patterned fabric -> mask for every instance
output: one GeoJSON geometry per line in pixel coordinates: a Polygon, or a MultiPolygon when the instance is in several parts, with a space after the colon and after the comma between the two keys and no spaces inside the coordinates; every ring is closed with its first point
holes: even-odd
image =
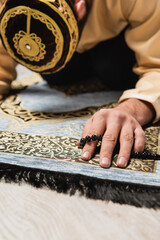
{"type": "MultiPolygon", "coordinates": [[[[159,170],[160,166],[158,161],[149,160],[131,159],[126,169],[119,169],[116,165],[116,154],[113,158],[111,169],[104,169],[99,166],[99,152],[88,162],[81,160],[81,149],[77,149],[77,141],[80,137],[85,123],[89,117],[102,107],[106,108],[115,106],[116,103],[111,103],[109,101],[116,102],[121,92],[101,92],[85,93],[76,95],[68,96],[59,91],[52,89],[36,74],[32,78],[32,73],[27,72],[28,76],[25,76],[25,80],[28,79],[28,89],[22,85],[23,79],[19,79],[15,82],[13,87],[16,88],[10,96],[0,102],[1,106],[0,115],[1,122],[0,141],[0,162],[41,169],[85,175],[104,179],[160,186],[159,170]],[[83,99],[88,99],[84,105],[83,99]],[[19,91],[18,87],[24,89],[19,91]],[[78,105],[79,102],[82,106],[78,105]]],[[[153,153],[160,153],[160,147],[159,141],[160,137],[160,129],[159,124],[147,127],[145,131],[147,139],[145,149],[153,153]]]]}

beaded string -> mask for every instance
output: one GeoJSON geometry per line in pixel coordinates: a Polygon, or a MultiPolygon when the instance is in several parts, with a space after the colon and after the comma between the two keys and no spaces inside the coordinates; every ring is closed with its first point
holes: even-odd
{"type": "MultiPolygon", "coordinates": [[[[153,153],[145,152],[145,151],[141,153],[140,152],[136,152],[132,151],[130,157],[133,158],[142,159],[146,160],[147,159],[156,160],[160,160],[160,154],[151,154],[153,153]]],[[[80,141],[80,146],[83,148],[87,142],[96,141],[100,141],[101,143],[102,139],[102,135],[99,134],[99,135],[86,136],[85,138],[81,138],[80,141]]]]}
{"type": "Polygon", "coordinates": [[[84,137],[86,138],[81,138],[80,141],[80,146],[83,147],[84,147],[87,142],[95,141],[99,140],[97,141],[102,141],[102,135],[98,134],[100,135],[92,135],[91,137],[89,136],[84,137]]]}

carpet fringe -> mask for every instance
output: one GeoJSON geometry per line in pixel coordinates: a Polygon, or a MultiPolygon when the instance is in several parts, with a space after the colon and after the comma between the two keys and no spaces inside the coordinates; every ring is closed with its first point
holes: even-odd
{"type": "Polygon", "coordinates": [[[79,194],[92,199],[98,199],[106,201],[111,201],[116,203],[132,205],[138,207],[143,207],[156,209],[160,209],[160,187],[154,187],[135,184],[131,184],[113,181],[107,180],[103,180],[91,177],[81,175],[55,172],[29,168],[13,165],[0,163],[0,179],[6,181],[4,182],[12,183],[12,182],[20,184],[25,182],[37,188],[47,187],[58,192],[59,193],[63,193],[73,195],[79,192],[79,194]]]}

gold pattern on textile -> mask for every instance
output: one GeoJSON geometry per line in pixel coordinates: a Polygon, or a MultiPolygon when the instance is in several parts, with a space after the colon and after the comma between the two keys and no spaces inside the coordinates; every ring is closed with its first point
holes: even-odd
{"type": "MultiPolygon", "coordinates": [[[[24,134],[12,132],[0,132],[0,152],[3,152],[15,154],[22,154],[30,156],[34,156],[73,162],[77,163],[88,164],[99,166],[99,156],[97,153],[94,158],[88,162],[84,162],[81,158],[81,149],[77,149],[77,139],[64,136],[44,136],[24,134]]],[[[94,114],[98,110],[102,108],[102,107],[95,107],[91,107],[77,111],[62,113],[46,113],[35,111],[28,110],[22,107],[22,103],[19,99],[19,95],[12,95],[4,100],[0,100],[1,109],[2,113],[4,113],[15,118],[21,119],[25,123],[29,122],[34,123],[40,120],[52,120],[54,119],[62,121],[67,119],[80,118],[88,118],[94,114]]],[[[160,152],[160,122],[146,128],[145,131],[146,139],[145,150],[150,152],[154,154],[160,152]]],[[[155,173],[157,168],[157,161],[151,160],[144,160],[132,158],[129,163],[126,169],[119,169],[125,171],[133,171],[147,173],[155,173]]],[[[36,81],[38,82],[43,80],[41,78],[33,77],[30,82],[26,81],[25,80],[26,84],[31,85],[36,81]]],[[[115,155],[112,162],[112,168],[117,168],[116,163],[116,159],[117,155],[115,155]]],[[[104,106],[103,108],[110,108],[115,107],[117,103],[112,103],[104,106]]],[[[83,124],[79,125],[76,126],[80,129],[83,129],[83,124]]],[[[62,129],[62,135],[65,135],[64,129],[62,129]]],[[[19,86],[19,82],[17,82],[17,90],[19,86]]],[[[73,134],[76,138],[79,135],[73,134]]],[[[39,76],[39,74],[35,74],[34,76],[39,76]]],[[[74,125],[74,134],[76,128],[74,125]]],[[[18,130],[17,126],[15,130],[18,130]]]]}
{"type": "MultiPolygon", "coordinates": [[[[159,152],[158,151],[157,147],[159,146],[159,141],[160,131],[160,127],[156,126],[158,127],[154,126],[151,126],[145,129],[146,140],[145,147],[146,151],[148,151],[154,154],[155,153],[159,152]]],[[[157,124],[158,126],[158,123],[157,124]]]]}
{"type": "MultiPolygon", "coordinates": [[[[160,125],[159,127],[160,122],[159,122],[154,126],[150,126],[145,129],[146,142],[145,143],[145,151],[147,151],[153,154],[159,154],[159,150],[160,146],[159,144],[160,132],[160,125]]],[[[149,160],[145,160],[133,158],[129,160],[131,161],[126,169],[127,170],[131,170],[143,172],[155,173],[157,168],[157,161],[152,160],[148,159],[149,160]]],[[[116,161],[117,155],[116,155],[113,160],[113,165],[116,166],[116,161]]]]}
{"type": "MultiPolygon", "coordinates": [[[[29,156],[40,157],[44,158],[59,160],[67,161],[77,163],[99,166],[99,155],[97,155],[91,160],[87,162],[81,159],[81,150],[77,148],[77,139],[63,136],[47,136],[33,135],[11,132],[6,132],[0,131],[0,152],[15,154],[19,154],[29,156]]],[[[127,171],[125,170],[147,173],[155,173],[156,169],[154,160],[149,160],[131,159],[130,163],[126,169],[120,169],[127,171]]],[[[114,158],[112,165],[113,168],[117,168],[115,162],[114,158]]]]}
{"type": "MultiPolygon", "coordinates": [[[[15,116],[13,117],[19,118],[25,122],[29,122],[30,121],[35,122],[36,120],[40,120],[51,119],[56,118],[56,120],[64,120],[72,118],[89,117],[97,111],[97,108],[90,108],[83,110],[67,113],[45,113],[33,111],[25,110],[27,109],[22,108],[21,103],[18,99],[17,96],[10,96],[7,100],[3,102],[1,100],[1,110],[8,115],[15,116]]],[[[136,171],[152,173],[154,173],[156,170],[157,165],[157,161],[151,160],[131,159],[131,160],[128,166],[125,170],[136,171]]],[[[158,127],[150,127],[145,130],[146,138],[146,142],[145,149],[153,153],[157,153],[158,151],[158,147],[159,139],[160,133],[159,135],[160,128],[158,127]]],[[[86,163],[95,165],[99,166],[99,157],[97,154],[93,159],[86,163]]],[[[115,156],[112,163],[112,167],[116,167],[116,156],[115,156]]],[[[77,150],[76,144],[78,140],[74,139],[75,146],[74,151],[78,152],[81,150],[77,150]]],[[[47,138],[49,137],[39,136],[35,136],[35,139],[47,138]]],[[[109,105],[105,107],[111,107],[115,106],[115,104],[111,104],[109,105]]],[[[79,156],[78,161],[78,162],[84,163],[79,156]]],[[[33,143],[28,141],[28,145],[33,145],[33,143]]],[[[10,136],[14,135],[13,140],[15,137],[14,133],[10,133],[10,136]]],[[[72,159],[73,163],[77,161],[76,159],[72,159]]],[[[64,155],[63,159],[65,159],[67,155],[64,155]]],[[[68,138],[68,141],[70,141],[70,138],[68,138]]],[[[61,154],[61,158],[62,156],[64,154],[61,154]]]]}
{"type": "MultiPolygon", "coordinates": [[[[146,141],[145,144],[145,151],[147,151],[153,154],[159,153],[160,147],[159,143],[160,137],[160,123],[159,121],[156,125],[156,126],[147,127],[145,130],[146,141]]],[[[144,159],[131,158],[128,165],[125,169],[118,169],[128,171],[133,171],[147,173],[155,173],[157,168],[157,165],[158,161],[155,161],[150,159],[142,160],[144,159]]],[[[117,154],[114,155],[112,162],[112,166],[110,167],[117,168],[116,159],[117,161],[117,154]]],[[[96,162],[93,158],[90,162],[92,164],[97,164],[97,161],[96,162]]],[[[97,160],[99,159],[99,155],[97,155],[96,158],[97,160]]]]}
{"type": "Polygon", "coordinates": [[[29,35],[27,34],[23,31],[19,31],[19,33],[15,34],[15,37],[13,38],[14,46],[17,50],[17,53],[21,55],[25,59],[29,59],[30,61],[34,61],[38,62],[43,59],[44,59],[44,55],[46,54],[45,47],[45,45],[41,42],[41,38],[39,37],[37,37],[37,35],[33,33],[29,34],[29,35]]]}
{"type": "MultiPolygon", "coordinates": [[[[0,102],[0,109],[6,114],[17,118],[22,120],[24,122],[32,122],[42,120],[52,119],[55,118],[60,120],[74,118],[81,118],[85,117],[86,118],[91,116],[97,111],[103,108],[113,108],[118,103],[111,103],[103,106],[95,107],[88,107],[84,109],[69,112],[51,113],[37,111],[26,109],[23,107],[23,103],[21,102],[19,98],[19,94],[14,94],[16,95],[11,95],[4,100],[0,102]]],[[[27,76],[20,79],[18,79],[12,82],[12,85],[13,89],[17,90],[21,90],[26,87],[31,85],[42,81],[42,77],[38,73],[34,73],[29,76],[30,77],[27,76]]]]}
{"type": "Polygon", "coordinates": [[[3,152],[17,154],[21,154],[29,156],[44,157],[57,160],[64,159],[70,161],[73,159],[78,160],[80,157],[80,149],[78,149],[76,145],[77,141],[76,139],[69,138],[69,137],[47,136],[30,135],[11,132],[0,132],[0,152],[3,152]]]}
{"type": "MultiPolygon", "coordinates": [[[[15,60],[19,62],[23,65],[34,71],[39,72],[46,70],[52,69],[58,62],[61,58],[63,50],[64,44],[64,38],[60,29],[56,22],[47,15],[35,9],[30,8],[25,6],[19,6],[11,9],[7,11],[1,21],[0,27],[1,29],[1,35],[6,48],[8,52],[15,60]],[[33,60],[37,62],[43,59],[46,53],[45,49],[45,45],[41,42],[41,38],[34,33],[30,33],[30,27],[31,17],[40,22],[46,25],[47,29],[51,31],[55,38],[56,51],[54,52],[54,56],[52,57],[52,61],[47,63],[46,65],[39,66],[30,64],[16,57],[9,44],[6,35],[5,36],[8,21],[13,18],[21,14],[27,15],[27,19],[26,34],[23,30],[16,33],[13,39],[13,44],[18,53],[25,59],[29,59],[32,63],[33,60]]],[[[76,49],[78,42],[79,35],[77,22],[75,17],[71,9],[66,2],[67,1],[51,0],[50,1],[38,0],[46,4],[61,16],[61,17],[66,24],[69,30],[70,38],[70,42],[69,51],[64,64],[62,67],[69,61],[76,49]]]]}
{"type": "MultiPolygon", "coordinates": [[[[6,12],[1,22],[1,34],[5,45],[9,53],[15,60],[19,62],[23,65],[29,68],[34,71],[41,72],[39,71],[50,69],[54,67],[60,59],[62,55],[63,47],[63,37],[61,31],[55,21],[51,19],[51,18],[37,10],[31,10],[30,8],[23,6],[25,7],[17,7],[13,8],[6,12]],[[15,17],[15,16],[20,14],[24,14],[28,16],[28,12],[33,18],[35,18],[46,24],[46,26],[52,33],[55,37],[56,46],[56,50],[53,57],[52,62],[50,62],[45,65],[40,66],[36,65],[28,64],[22,60],[21,60],[17,57],[15,55],[8,43],[8,40],[5,34],[7,26],[7,23],[11,17],[15,17]]],[[[30,31],[26,33],[22,31],[19,31],[19,33],[16,33],[14,39],[13,37],[13,41],[15,48],[16,48],[18,53],[20,54],[25,58],[28,58],[30,61],[35,61],[36,58],[37,62],[44,57],[45,53],[46,53],[44,49],[45,45],[42,43],[38,43],[42,41],[41,40],[40,36],[39,38],[35,33],[30,33],[30,31]],[[26,47],[31,48],[32,46],[36,46],[40,49],[38,49],[38,54],[35,56],[29,56],[25,55],[25,57],[24,56],[24,52],[21,52],[21,48],[20,41],[24,41],[22,42],[23,44],[26,39],[26,47]],[[33,59],[31,60],[31,57],[33,57],[33,59]]],[[[29,50],[28,48],[28,54],[30,51],[29,50]]]]}
{"type": "Polygon", "coordinates": [[[63,119],[77,118],[88,117],[92,116],[95,112],[101,109],[102,107],[107,108],[112,107],[114,103],[103,106],[97,107],[90,107],[80,110],[68,112],[62,112],[58,113],[54,112],[55,113],[47,112],[43,112],[30,110],[23,108],[22,103],[19,99],[18,95],[11,95],[5,100],[0,102],[0,106],[2,111],[6,114],[13,116],[22,120],[25,122],[31,122],[48,119],[52,119],[54,118],[62,120],[63,119]]]}

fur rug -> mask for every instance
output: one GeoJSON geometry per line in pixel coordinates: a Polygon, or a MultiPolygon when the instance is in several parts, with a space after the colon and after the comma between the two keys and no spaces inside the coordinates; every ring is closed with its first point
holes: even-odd
{"type": "Polygon", "coordinates": [[[152,240],[158,240],[160,235],[160,210],[149,209],[145,208],[137,208],[132,206],[115,204],[116,203],[97,200],[86,199],[85,197],[81,197],[77,194],[72,196],[61,194],[49,189],[37,189],[25,184],[17,185],[19,184],[9,184],[1,182],[0,185],[0,208],[1,212],[0,217],[0,240],[25,240],[29,239],[50,240],[80,240],[84,239],[91,240],[111,240],[115,239],[124,240],[152,240]]]}

